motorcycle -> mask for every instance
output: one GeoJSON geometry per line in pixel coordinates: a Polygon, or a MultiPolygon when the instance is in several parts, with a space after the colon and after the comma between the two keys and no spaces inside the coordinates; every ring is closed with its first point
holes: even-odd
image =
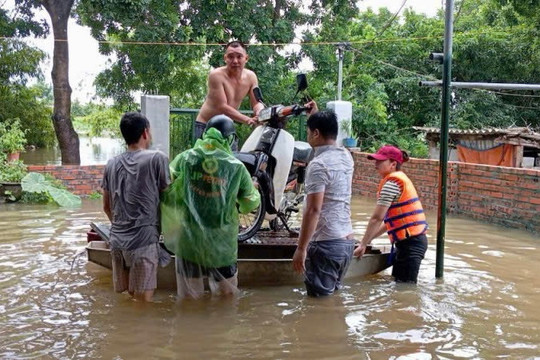
{"type": "MultiPolygon", "coordinates": [[[[263,126],[258,126],[251,134],[242,146],[241,151],[234,155],[242,161],[257,184],[261,199],[261,205],[249,214],[240,215],[240,224],[238,240],[241,242],[251,238],[260,229],[264,219],[269,221],[271,229],[275,231],[285,228],[290,232],[294,232],[289,225],[290,216],[299,211],[299,205],[303,202],[304,196],[303,187],[306,167],[311,157],[312,148],[307,142],[295,141],[293,136],[284,129],[290,118],[306,113],[310,108],[295,104],[287,106],[279,105],[267,106],[259,112],[258,121],[263,126]]],[[[305,74],[298,74],[297,79],[297,94],[307,89],[307,80],[305,74]]],[[[259,88],[254,88],[254,94],[257,100],[264,105],[262,94],[259,88]]]]}

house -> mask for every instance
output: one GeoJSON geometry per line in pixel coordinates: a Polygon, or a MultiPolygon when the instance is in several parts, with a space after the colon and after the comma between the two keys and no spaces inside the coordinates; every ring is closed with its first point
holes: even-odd
{"type": "MultiPolygon", "coordinates": [[[[466,130],[458,129],[449,129],[449,160],[465,162],[500,166],[534,168],[540,168],[540,133],[537,133],[526,127],[515,127],[503,129],[497,128],[473,129],[466,130]]],[[[424,133],[429,146],[429,159],[439,159],[440,128],[431,127],[412,127],[424,133]]]]}

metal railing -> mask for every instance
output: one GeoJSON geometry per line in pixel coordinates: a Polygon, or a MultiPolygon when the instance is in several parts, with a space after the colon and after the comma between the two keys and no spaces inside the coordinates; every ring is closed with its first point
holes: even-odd
{"type": "MultiPolygon", "coordinates": [[[[181,108],[170,108],[170,159],[172,159],[181,152],[192,147],[194,143],[193,124],[199,112],[199,109],[181,108]]],[[[294,137],[297,140],[306,141],[306,131],[305,126],[306,116],[301,116],[289,122],[287,129],[294,137]]],[[[239,149],[251,132],[252,128],[248,126],[236,123],[236,127],[239,140],[239,149]]],[[[247,115],[253,115],[252,111],[241,110],[240,112],[247,115]]]]}

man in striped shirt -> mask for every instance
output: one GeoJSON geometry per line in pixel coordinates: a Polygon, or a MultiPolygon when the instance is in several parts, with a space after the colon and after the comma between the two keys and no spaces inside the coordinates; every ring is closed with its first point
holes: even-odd
{"type": "MultiPolygon", "coordinates": [[[[307,294],[314,297],[329,295],[340,288],[342,279],[346,272],[351,259],[354,247],[354,241],[350,215],[350,202],[352,189],[352,179],[354,164],[351,154],[345,148],[336,146],[336,140],[338,129],[336,114],[331,111],[321,111],[311,115],[307,122],[308,130],[308,141],[314,149],[315,156],[308,166],[305,183],[306,199],[297,249],[293,257],[293,266],[296,271],[304,274],[307,294]]],[[[312,102],[313,108],[312,113],[317,111],[316,105],[312,102]]]]}

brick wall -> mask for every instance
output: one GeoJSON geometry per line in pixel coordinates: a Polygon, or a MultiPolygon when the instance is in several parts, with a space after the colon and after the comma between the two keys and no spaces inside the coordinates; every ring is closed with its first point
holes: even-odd
{"type": "MultiPolygon", "coordinates": [[[[447,206],[449,213],[466,215],[479,220],[496,223],[515,228],[523,228],[540,234],[540,170],[501,167],[453,162],[448,162],[448,174],[447,206]]],[[[61,180],[69,190],[79,195],[86,195],[99,191],[104,165],[88,166],[40,166],[30,165],[29,171],[48,173],[61,180]]],[[[412,159],[403,165],[403,169],[412,180],[426,209],[436,209],[438,205],[438,160],[412,159]]],[[[353,181],[353,193],[374,198],[380,178],[374,169],[374,162],[367,160],[367,154],[352,150],[355,163],[355,171],[353,181]]]]}
{"type": "Polygon", "coordinates": [[[64,185],[72,192],[78,195],[88,195],[100,190],[101,179],[103,175],[104,165],[81,166],[73,165],[58,166],[54,165],[28,165],[28,172],[49,173],[57,179],[61,180],[64,185]]]}
{"type": "MultiPolygon", "coordinates": [[[[495,223],[514,228],[521,228],[534,232],[540,233],[540,170],[502,167],[454,162],[449,162],[448,166],[447,195],[447,207],[449,213],[466,215],[479,220],[495,223]]],[[[426,209],[436,209],[438,205],[438,160],[418,159],[412,159],[401,167],[412,180],[426,209]]],[[[352,150],[355,163],[355,171],[353,181],[353,193],[375,198],[378,184],[380,179],[374,167],[374,162],[367,160],[367,154],[352,150]]]]}
{"type": "Polygon", "coordinates": [[[540,233],[540,170],[479,165],[473,164],[459,163],[458,182],[459,213],[484,221],[494,222],[505,226],[524,229],[535,232],[540,233]]]}

